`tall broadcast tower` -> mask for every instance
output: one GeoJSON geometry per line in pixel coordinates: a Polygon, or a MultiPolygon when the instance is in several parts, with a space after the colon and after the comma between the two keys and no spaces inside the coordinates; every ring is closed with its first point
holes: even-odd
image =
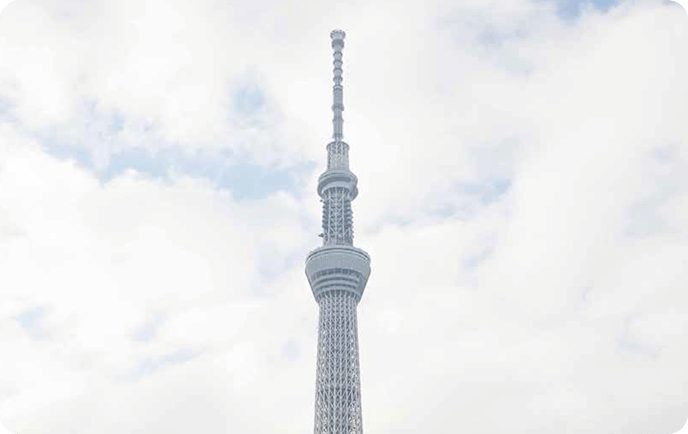
{"type": "Polygon", "coordinates": [[[318,335],[314,434],[362,434],[362,420],[357,322],[357,307],[365,288],[370,272],[370,257],[366,252],[353,246],[353,217],[351,203],[358,195],[357,178],[349,169],[349,145],[343,141],[343,123],[342,50],[344,46],[345,31],[335,30],[330,34],[334,51],[333,124],[333,139],[327,146],[327,170],[319,177],[317,191],[323,204],[322,229],[323,245],[310,253],[306,261],[306,274],[316,301],[320,307],[318,335]]]}

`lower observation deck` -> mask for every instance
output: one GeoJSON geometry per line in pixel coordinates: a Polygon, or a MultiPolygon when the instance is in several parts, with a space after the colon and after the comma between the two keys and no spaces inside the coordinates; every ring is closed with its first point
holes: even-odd
{"type": "Polygon", "coordinates": [[[319,248],[311,252],[306,259],[306,275],[317,302],[323,294],[332,291],[343,291],[352,293],[360,300],[371,272],[369,255],[361,249],[346,245],[327,245],[319,248]]]}

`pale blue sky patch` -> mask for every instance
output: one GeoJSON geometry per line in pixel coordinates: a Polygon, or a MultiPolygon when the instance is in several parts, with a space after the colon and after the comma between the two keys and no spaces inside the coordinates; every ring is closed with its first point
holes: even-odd
{"type": "Polygon", "coordinates": [[[671,228],[660,214],[659,211],[662,205],[666,204],[672,196],[671,192],[657,192],[657,193],[638,201],[630,206],[629,211],[629,221],[624,233],[630,237],[641,238],[671,233],[671,228]]]}
{"type": "Polygon", "coordinates": [[[275,110],[269,92],[261,82],[261,77],[257,72],[249,71],[234,78],[229,85],[225,109],[227,113],[227,121],[231,128],[240,130],[257,129],[267,133],[279,127],[279,116],[275,110]]]}
{"type": "Polygon", "coordinates": [[[304,164],[298,166],[287,168],[264,167],[257,164],[246,162],[233,163],[233,159],[224,159],[215,155],[207,154],[200,154],[190,155],[174,148],[170,148],[153,153],[138,148],[118,153],[111,156],[109,166],[99,175],[102,181],[108,181],[129,169],[132,169],[158,179],[168,179],[173,175],[179,175],[209,179],[219,189],[227,189],[232,191],[234,197],[239,200],[259,199],[277,191],[284,191],[293,192],[297,190],[298,183],[301,178],[300,173],[311,170],[312,165],[304,164]]]}
{"type": "Polygon", "coordinates": [[[266,103],[266,98],[262,88],[254,81],[249,81],[239,86],[233,91],[232,96],[233,107],[235,111],[249,115],[257,112],[263,109],[266,103]]]}
{"type": "Polygon", "coordinates": [[[582,10],[584,10],[586,6],[591,6],[598,10],[605,12],[622,2],[624,0],[546,0],[549,1],[555,1],[557,5],[557,10],[561,18],[574,19],[579,17],[582,10]]]}
{"type": "Polygon", "coordinates": [[[99,108],[98,102],[91,98],[82,98],[80,102],[76,116],[67,123],[57,124],[31,131],[20,124],[16,125],[41,144],[44,150],[51,155],[61,159],[73,160],[80,166],[100,174],[106,170],[109,164],[109,157],[121,149],[131,149],[140,146],[135,143],[128,143],[122,136],[126,127],[132,134],[144,143],[158,142],[157,132],[151,125],[127,119],[122,113],[110,110],[105,111],[99,108]]]}
{"type": "MultiPolygon", "coordinates": [[[[78,165],[94,173],[104,184],[131,169],[156,179],[170,179],[175,176],[185,176],[209,179],[219,189],[230,189],[236,199],[243,200],[261,199],[277,191],[296,192],[308,174],[315,169],[315,162],[306,162],[283,167],[278,154],[272,163],[257,162],[252,150],[254,135],[272,137],[271,131],[279,127],[279,117],[270,107],[269,97],[260,81],[260,74],[249,72],[240,75],[227,86],[227,127],[237,130],[237,142],[230,147],[220,144],[213,145],[214,151],[199,152],[186,149],[176,143],[168,143],[155,125],[133,118],[115,109],[105,109],[97,99],[88,97],[81,100],[74,118],[67,123],[25,132],[41,143],[45,151],[60,159],[73,161],[78,165]],[[244,145],[241,138],[246,132],[249,145],[244,145]]],[[[0,118],[12,118],[12,100],[0,97],[0,118]]],[[[24,131],[25,127],[19,123],[18,128],[24,131]]]]}
{"type": "Polygon", "coordinates": [[[649,154],[651,158],[658,163],[663,164],[670,164],[675,161],[680,155],[680,143],[675,143],[673,144],[668,144],[654,147],[649,154]]]}
{"type": "Polygon", "coordinates": [[[21,327],[34,339],[40,339],[45,337],[45,332],[42,327],[42,323],[46,315],[46,311],[45,307],[40,305],[29,308],[14,318],[21,327]]]}
{"type": "Polygon", "coordinates": [[[681,232],[680,228],[672,228],[663,212],[664,207],[672,201],[681,196],[684,188],[681,182],[682,166],[681,155],[676,145],[664,145],[655,147],[647,153],[647,170],[653,172],[652,182],[645,185],[645,190],[637,194],[628,208],[628,221],[624,232],[627,236],[639,238],[662,234],[667,235],[676,235],[681,232]]]}
{"type": "MultiPolygon", "coordinates": [[[[131,169],[153,178],[167,180],[177,176],[185,176],[208,179],[219,189],[230,189],[236,199],[241,200],[261,199],[277,191],[296,192],[305,180],[306,175],[317,168],[314,162],[304,162],[289,166],[281,166],[278,159],[272,164],[262,164],[238,142],[238,151],[220,145],[214,150],[202,152],[190,150],[172,143],[167,143],[158,133],[155,127],[127,117],[115,110],[102,110],[96,100],[86,98],[82,100],[78,119],[71,125],[54,126],[31,134],[42,144],[45,151],[58,158],[74,161],[80,166],[94,172],[101,182],[106,183],[131,169]],[[133,134],[143,143],[129,143],[127,138],[133,134]],[[105,144],[96,155],[91,143],[105,144]],[[73,131],[81,131],[75,138],[73,131]]],[[[254,75],[245,75],[229,86],[228,124],[236,124],[232,128],[268,130],[276,128],[265,91],[254,75]]]]}
{"type": "MultiPolygon", "coordinates": [[[[480,180],[458,180],[452,183],[450,189],[439,197],[434,197],[420,207],[423,211],[421,216],[437,221],[449,219],[457,219],[465,221],[471,220],[477,216],[481,208],[488,206],[502,199],[511,190],[512,182],[509,178],[494,177],[480,180]]],[[[374,233],[380,230],[386,225],[406,226],[415,222],[418,216],[410,217],[395,210],[385,215],[377,224],[371,226],[370,230],[374,233]]]]}
{"type": "Polygon", "coordinates": [[[128,381],[137,381],[145,377],[152,375],[163,368],[181,364],[191,361],[198,355],[198,352],[188,349],[181,349],[179,350],[154,359],[149,358],[142,361],[132,370],[126,375],[125,380],[128,381]]]}
{"type": "Polygon", "coordinates": [[[133,340],[140,342],[149,342],[153,340],[157,335],[159,328],[163,324],[164,320],[164,316],[161,314],[155,314],[150,318],[140,327],[134,330],[131,336],[133,340]]]}
{"type": "Polygon", "coordinates": [[[12,106],[11,101],[10,99],[1,95],[0,96],[0,119],[1,119],[8,115],[10,111],[12,106]]]}
{"type": "Polygon", "coordinates": [[[490,11],[486,9],[475,9],[468,7],[465,8],[458,6],[451,13],[439,18],[438,23],[441,30],[447,31],[452,39],[456,40],[459,44],[467,39],[471,40],[472,44],[494,48],[499,46],[506,42],[521,38],[527,34],[531,27],[523,25],[516,25],[504,26],[499,23],[489,20],[490,11]]]}
{"type": "Polygon", "coordinates": [[[94,172],[101,182],[106,183],[131,169],[155,179],[168,180],[175,176],[184,176],[209,179],[217,189],[229,189],[237,200],[252,200],[266,197],[277,191],[297,192],[305,181],[305,175],[316,169],[316,164],[312,162],[285,167],[263,166],[258,164],[212,153],[198,153],[192,154],[176,148],[167,148],[153,152],[139,147],[127,149],[111,154],[105,167],[98,168],[91,152],[84,147],[53,142],[46,140],[43,148],[50,154],[60,159],[71,160],[80,166],[94,172]]]}
{"type": "Polygon", "coordinates": [[[463,269],[468,271],[477,269],[480,265],[490,258],[494,251],[495,246],[493,241],[493,243],[485,247],[464,257],[462,261],[462,265],[463,269]]]}
{"type": "Polygon", "coordinates": [[[124,116],[118,113],[114,113],[110,118],[110,131],[115,134],[120,133],[124,128],[125,121],[124,116]]]}
{"type": "Polygon", "coordinates": [[[41,141],[43,144],[43,148],[48,154],[61,160],[69,160],[84,168],[94,170],[91,154],[88,150],[80,146],[72,145],[64,143],[58,143],[47,138],[41,141]]]}
{"type": "Polygon", "coordinates": [[[634,313],[629,315],[624,319],[621,332],[616,341],[616,348],[618,352],[634,357],[648,358],[653,359],[658,359],[661,353],[660,349],[642,342],[634,337],[631,329],[635,322],[641,318],[641,314],[634,313]]]}
{"type": "Polygon", "coordinates": [[[459,194],[468,196],[476,199],[483,205],[488,205],[496,201],[501,197],[508,192],[512,184],[510,179],[498,178],[492,178],[478,182],[461,182],[457,183],[459,194]]]}
{"type": "Polygon", "coordinates": [[[16,105],[14,101],[10,98],[1,94],[0,95],[0,122],[5,122],[13,124],[17,124],[18,121],[16,113],[14,111],[16,105]]]}
{"type": "Polygon", "coordinates": [[[237,200],[254,199],[261,198],[278,191],[297,192],[302,178],[301,174],[312,171],[314,164],[303,164],[287,168],[271,168],[248,163],[232,165],[213,170],[218,176],[214,179],[219,188],[230,188],[237,200]]]}
{"type": "Polygon", "coordinates": [[[151,154],[148,150],[140,148],[131,148],[111,155],[109,159],[109,164],[103,171],[98,174],[101,181],[107,182],[121,175],[128,170],[134,170],[154,178],[167,178],[170,167],[170,160],[175,158],[171,156],[167,157],[167,154],[179,154],[178,159],[183,158],[180,152],[176,151],[161,151],[155,154],[151,154]]]}
{"type": "Polygon", "coordinates": [[[469,181],[456,181],[451,194],[447,195],[445,200],[438,204],[430,210],[430,215],[436,216],[442,218],[449,218],[454,217],[463,220],[471,220],[481,208],[492,204],[500,200],[510,191],[512,183],[510,179],[496,177],[481,180],[469,181]]]}

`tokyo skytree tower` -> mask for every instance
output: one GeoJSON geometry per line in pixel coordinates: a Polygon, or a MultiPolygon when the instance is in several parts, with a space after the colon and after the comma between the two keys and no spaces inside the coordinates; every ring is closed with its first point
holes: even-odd
{"type": "Polygon", "coordinates": [[[333,139],[327,146],[327,170],[319,177],[317,191],[323,204],[322,229],[323,245],[310,253],[307,257],[305,271],[316,301],[320,307],[318,334],[314,434],[359,434],[363,433],[361,401],[357,320],[357,307],[365,288],[370,272],[370,257],[366,252],[353,246],[353,217],[351,203],[358,195],[357,178],[349,169],[349,145],[343,141],[343,120],[342,53],[345,35],[344,31],[334,30],[330,34],[334,51],[333,124],[333,139]]]}

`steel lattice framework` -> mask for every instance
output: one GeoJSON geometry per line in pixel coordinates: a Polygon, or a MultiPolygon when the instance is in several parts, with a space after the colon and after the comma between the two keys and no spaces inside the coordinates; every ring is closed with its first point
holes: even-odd
{"type": "Polygon", "coordinates": [[[353,246],[353,217],[351,203],[358,193],[356,176],[349,170],[349,145],[343,141],[343,121],[342,52],[345,34],[342,30],[335,30],[330,34],[334,51],[333,124],[333,141],[327,145],[328,160],[327,169],[319,178],[318,193],[323,203],[322,228],[323,246],[311,252],[306,261],[306,274],[316,300],[320,307],[316,378],[315,417],[314,434],[359,434],[363,433],[362,424],[357,318],[357,307],[365,288],[370,272],[370,257],[366,252],[353,246]]]}

